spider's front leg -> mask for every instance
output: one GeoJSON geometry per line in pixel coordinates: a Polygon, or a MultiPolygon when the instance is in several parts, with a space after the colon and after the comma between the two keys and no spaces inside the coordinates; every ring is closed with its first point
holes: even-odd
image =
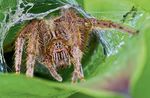
{"type": "Polygon", "coordinates": [[[34,68],[36,60],[36,58],[39,54],[39,40],[38,35],[39,31],[38,33],[36,26],[34,31],[33,29],[33,33],[32,31],[28,36],[28,41],[27,48],[26,52],[27,50],[27,56],[26,67],[27,71],[26,69],[26,75],[30,77],[33,77],[34,72],[34,68]]]}
{"type": "Polygon", "coordinates": [[[20,67],[22,59],[22,56],[23,48],[25,40],[23,36],[21,35],[20,34],[15,43],[15,70],[17,74],[20,74],[20,67]]]}
{"type": "Polygon", "coordinates": [[[72,83],[75,83],[79,80],[77,79],[84,80],[84,74],[82,69],[81,60],[82,56],[82,52],[79,48],[78,46],[74,46],[72,50],[72,54],[73,58],[72,57],[72,62],[74,65],[74,70],[72,78],[72,83]]]}
{"type": "Polygon", "coordinates": [[[56,80],[61,82],[63,80],[61,76],[57,73],[56,69],[51,63],[49,58],[46,58],[49,56],[45,56],[44,61],[42,64],[46,66],[48,69],[53,78],[57,79],[56,80]]]}

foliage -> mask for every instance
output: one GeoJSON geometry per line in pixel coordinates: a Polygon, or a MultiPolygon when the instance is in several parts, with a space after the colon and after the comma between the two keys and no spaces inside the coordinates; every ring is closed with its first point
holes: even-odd
{"type": "MultiPolygon", "coordinates": [[[[61,83],[56,82],[51,80],[49,76],[46,76],[46,80],[35,77],[36,78],[28,78],[23,75],[18,76],[10,73],[6,74],[0,74],[0,89],[0,96],[10,98],[8,97],[15,98],[27,98],[25,97],[34,98],[44,98],[67,98],[65,97],[74,98],[107,98],[122,98],[131,96],[133,98],[149,98],[150,96],[149,92],[150,88],[149,84],[150,82],[149,76],[150,72],[149,62],[150,56],[149,50],[150,46],[149,38],[150,38],[149,28],[150,28],[149,10],[150,12],[149,6],[150,0],[144,0],[143,1],[137,0],[95,0],[91,1],[87,0],[81,1],[83,0],[78,0],[82,5],[86,11],[93,15],[97,18],[102,18],[109,19],[120,22],[125,14],[130,11],[133,6],[138,9],[138,16],[141,18],[135,21],[135,28],[140,30],[140,33],[138,35],[130,37],[127,35],[122,34],[118,36],[113,36],[113,43],[116,43],[121,40],[122,36],[125,36],[124,40],[125,44],[120,48],[118,50],[119,52],[106,58],[103,53],[103,47],[99,44],[92,44],[95,42],[91,41],[90,47],[88,51],[85,55],[83,59],[83,64],[86,80],[85,82],[81,82],[77,84],[70,84],[71,71],[67,70],[63,73],[61,73],[65,79],[65,81],[61,83]],[[114,84],[113,82],[120,83],[125,81],[129,81],[129,89],[127,85],[119,90],[119,85],[114,84]],[[110,85],[115,85],[111,88],[110,85]]],[[[26,23],[16,25],[10,29],[7,37],[4,43],[4,51],[9,52],[13,50],[13,44],[17,34],[19,31],[26,23]]],[[[30,11],[36,13],[43,12],[54,7],[61,6],[57,4],[53,6],[48,6],[48,2],[56,2],[59,0],[53,1],[55,0],[27,0],[28,2],[32,2],[37,5],[30,11]],[[42,2],[46,2],[47,5],[42,5],[42,2]]],[[[16,5],[16,0],[0,0],[0,21],[4,20],[4,13],[10,8],[15,9],[16,5]]],[[[133,17],[128,17],[126,23],[132,25],[129,19],[133,17]]],[[[117,33],[113,33],[118,35],[118,32],[114,31],[117,33]]]]}

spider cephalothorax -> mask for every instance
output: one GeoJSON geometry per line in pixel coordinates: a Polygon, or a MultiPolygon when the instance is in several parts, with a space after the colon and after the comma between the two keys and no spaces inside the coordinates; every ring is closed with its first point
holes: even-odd
{"type": "Polygon", "coordinates": [[[57,73],[57,68],[67,67],[69,65],[73,64],[74,66],[74,70],[72,78],[72,82],[76,82],[79,79],[83,79],[84,77],[81,64],[82,55],[88,41],[89,36],[88,36],[90,32],[94,29],[100,28],[98,29],[112,28],[124,31],[130,33],[134,34],[137,33],[136,30],[108,20],[99,20],[92,18],[82,18],[77,15],[75,10],[71,8],[67,9],[64,9],[61,14],[62,15],[53,19],[32,20],[27,26],[22,29],[18,37],[17,38],[15,45],[16,46],[15,51],[15,65],[16,73],[20,73],[20,67],[22,58],[22,54],[23,48],[25,41],[27,41],[27,47],[26,51],[27,55],[27,61],[26,63],[27,67],[26,75],[32,77],[33,75],[35,62],[37,61],[42,64],[46,66],[49,70],[49,71],[54,78],[59,81],[63,81],[62,80],[61,76],[57,73]]]}

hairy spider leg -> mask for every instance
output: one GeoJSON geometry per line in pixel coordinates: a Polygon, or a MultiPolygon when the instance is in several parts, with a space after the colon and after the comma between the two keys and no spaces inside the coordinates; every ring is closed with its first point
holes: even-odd
{"type": "Polygon", "coordinates": [[[25,27],[23,29],[19,34],[15,42],[15,68],[16,74],[20,74],[21,65],[22,59],[22,54],[24,45],[26,40],[26,36],[29,31],[28,31],[31,25],[30,23],[29,25],[28,25],[25,27]]]}
{"type": "Polygon", "coordinates": [[[16,73],[20,73],[20,68],[22,57],[23,47],[26,40],[28,39],[27,44],[28,44],[27,47],[27,54],[26,69],[27,67],[26,75],[31,77],[33,76],[35,61],[36,57],[38,54],[38,39],[37,41],[38,33],[37,27],[38,25],[38,21],[33,20],[30,24],[25,27],[24,28],[20,33],[15,43],[15,67],[16,73]]]}
{"type": "Polygon", "coordinates": [[[110,29],[108,28],[112,29],[116,29],[121,31],[130,33],[131,34],[137,34],[139,31],[132,28],[128,26],[114,22],[113,22],[110,20],[99,20],[91,18],[90,21],[92,25],[92,29],[97,29],[95,28],[102,29],[110,29]]]}
{"type": "Polygon", "coordinates": [[[16,41],[15,44],[15,70],[17,74],[20,74],[20,67],[22,59],[23,46],[24,46],[25,39],[21,36],[19,36],[16,41]]]}
{"type": "Polygon", "coordinates": [[[63,80],[61,76],[57,73],[56,68],[50,63],[50,59],[46,57],[48,57],[49,56],[45,56],[44,60],[43,65],[45,65],[48,69],[53,78],[54,78],[58,81],[61,82],[63,80]]]}
{"type": "Polygon", "coordinates": [[[74,66],[74,69],[72,77],[72,83],[75,83],[79,80],[77,79],[84,80],[84,76],[81,63],[82,53],[82,52],[79,48],[78,46],[74,46],[72,49],[72,53],[73,59],[72,57],[72,62],[74,66]]]}
{"type": "Polygon", "coordinates": [[[38,56],[39,50],[38,45],[39,47],[38,38],[38,31],[36,27],[35,26],[33,32],[28,35],[29,36],[30,36],[28,39],[27,48],[26,52],[27,50],[27,54],[26,69],[26,75],[30,77],[33,77],[35,63],[36,59],[36,56],[38,56]]]}

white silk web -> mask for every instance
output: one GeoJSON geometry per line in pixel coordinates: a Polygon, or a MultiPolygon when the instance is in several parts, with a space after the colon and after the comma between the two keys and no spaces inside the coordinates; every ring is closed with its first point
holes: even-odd
{"type": "MultiPolygon", "coordinates": [[[[37,19],[41,19],[48,15],[49,14],[53,12],[61,9],[64,8],[74,7],[77,11],[85,17],[88,18],[95,18],[89,14],[82,9],[75,0],[54,0],[57,2],[55,3],[60,3],[60,6],[57,7],[52,9],[47,10],[47,11],[35,14],[36,13],[30,13],[30,10],[34,7],[34,3],[28,2],[24,0],[17,0],[17,4],[15,10],[12,10],[11,8],[4,12],[3,11],[4,17],[5,18],[1,21],[0,22],[0,72],[4,72],[7,71],[6,64],[4,57],[4,53],[3,48],[4,41],[11,27],[15,26],[17,24],[27,20],[31,20],[36,18],[37,19]]],[[[112,36],[114,36],[114,34],[116,39],[117,34],[112,31],[109,32],[109,31],[96,30],[97,36],[99,36],[99,38],[101,42],[106,50],[107,55],[111,55],[117,53],[118,48],[124,43],[123,38],[125,36],[119,37],[118,36],[117,44],[115,44],[111,41],[114,40],[112,36]]],[[[50,4],[49,6],[51,6],[50,4]]]]}

